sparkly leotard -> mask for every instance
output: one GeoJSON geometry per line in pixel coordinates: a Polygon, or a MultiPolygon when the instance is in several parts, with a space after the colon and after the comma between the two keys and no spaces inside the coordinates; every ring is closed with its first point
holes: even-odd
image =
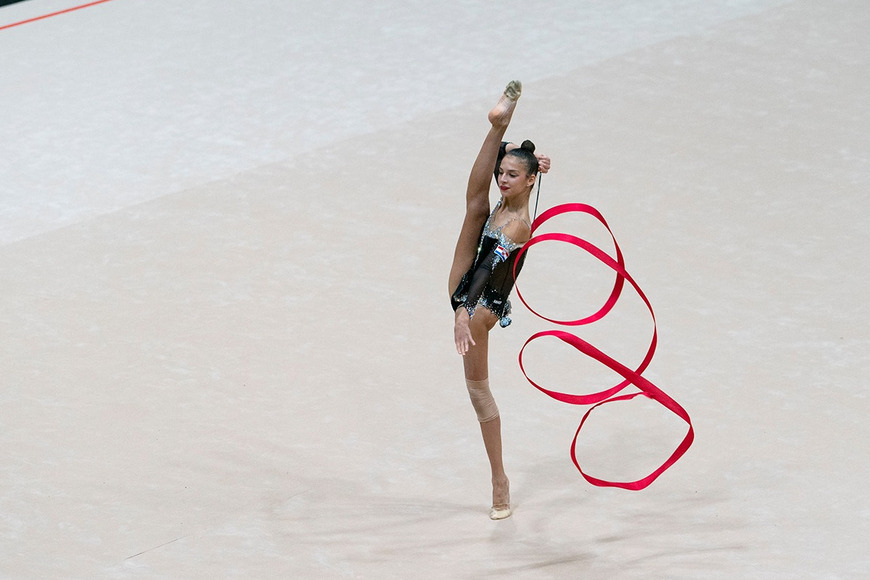
{"type": "Polygon", "coordinates": [[[507,223],[497,228],[490,227],[493,217],[501,205],[500,199],[483,227],[475,259],[471,268],[466,272],[452,296],[451,301],[454,311],[461,306],[465,307],[472,317],[477,306],[483,306],[499,317],[501,326],[506,327],[511,321],[509,317],[511,306],[508,296],[514,284],[514,263],[518,275],[526,255],[519,257],[519,251],[523,244],[517,244],[502,232],[507,223]]]}

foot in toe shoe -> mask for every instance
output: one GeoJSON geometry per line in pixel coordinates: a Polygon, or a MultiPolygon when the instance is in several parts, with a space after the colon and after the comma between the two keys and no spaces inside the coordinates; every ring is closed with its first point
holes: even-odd
{"type": "Polygon", "coordinates": [[[489,517],[493,520],[499,520],[508,518],[512,515],[512,511],[509,505],[501,505],[497,506],[493,506],[490,511],[489,517]]]}
{"type": "Polygon", "coordinates": [[[511,516],[512,512],[510,505],[510,482],[505,476],[504,478],[493,479],[493,500],[492,507],[490,511],[490,518],[494,520],[504,519],[511,516]]]}
{"type": "Polygon", "coordinates": [[[518,100],[521,94],[522,90],[522,83],[518,80],[513,80],[509,82],[504,91],[504,95],[509,99],[514,101],[518,100]]]}
{"type": "Polygon", "coordinates": [[[491,124],[496,127],[506,127],[509,123],[516,105],[517,101],[521,94],[522,88],[520,81],[511,81],[507,86],[504,91],[495,107],[490,111],[488,117],[491,124]]]}

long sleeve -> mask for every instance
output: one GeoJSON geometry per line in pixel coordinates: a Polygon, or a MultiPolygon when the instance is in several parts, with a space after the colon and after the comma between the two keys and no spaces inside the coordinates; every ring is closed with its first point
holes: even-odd
{"type": "Polygon", "coordinates": [[[510,251],[496,241],[489,252],[474,271],[469,284],[468,293],[464,305],[468,311],[470,316],[473,316],[474,312],[487,284],[491,277],[495,268],[501,263],[507,260],[510,251]]]}
{"type": "MultiPolygon", "coordinates": [[[[528,221],[519,218],[515,218],[495,229],[489,228],[489,219],[484,226],[473,267],[465,274],[451,297],[451,303],[454,311],[463,306],[472,318],[479,305],[483,305],[499,317],[502,327],[511,322],[507,316],[510,311],[509,294],[514,284],[514,272],[518,273],[526,254],[521,255],[519,251],[523,244],[514,242],[515,237],[528,240],[528,221]]],[[[490,217],[496,213],[501,203],[500,199],[490,217]]]]}
{"type": "Polygon", "coordinates": [[[500,165],[502,160],[506,154],[506,146],[511,143],[507,141],[502,141],[500,146],[499,151],[493,173],[495,179],[497,183],[500,165]]]}
{"type": "Polygon", "coordinates": [[[491,248],[475,269],[471,276],[471,279],[468,285],[468,294],[463,305],[470,316],[474,316],[474,311],[477,307],[478,302],[497,267],[508,260],[512,252],[517,246],[505,240],[505,243],[508,247],[496,240],[489,238],[492,244],[491,248]]]}

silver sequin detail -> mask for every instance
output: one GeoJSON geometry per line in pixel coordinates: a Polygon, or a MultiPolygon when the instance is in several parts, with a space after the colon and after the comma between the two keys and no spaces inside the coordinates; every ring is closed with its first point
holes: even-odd
{"type": "MultiPolygon", "coordinates": [[[[484,238],[488,237],[493,238],[510,253],[524,245],[516,243],[505,235],[502,230],[508,222],[497,228],[491,228],[490,225],[492,218],[501,205],[502,200],[500,199],[486,221],[480,240],[477,251],[477,256],[479,256],[482,250],[484,238]]],[[[471,307],[466,307],[470,317],[473,317],[474,313],[479,306],[483,306],[492,312],[496,312],[493,306],[486,298],[486,293],[484,292],[478,301],[478,303],[471,307]]],[[[501,327],[506,327],[512,322],[508,315],[511,311],[511,304],[507,299],[504,311],[504,315],[500,318],[499,323],[501,327]]],[[[467,299],[467,294],[460,297],[463,301],[467,299]]],[[[493,264],[493,268],[499,263],[497,262],[493,264]]]]}

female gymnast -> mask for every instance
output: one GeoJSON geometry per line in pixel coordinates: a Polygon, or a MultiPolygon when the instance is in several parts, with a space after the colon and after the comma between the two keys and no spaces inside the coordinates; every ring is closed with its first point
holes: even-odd
{"type": "Polygon", "coordinates": [[[456,246],[449,278],[449,289],[455,316],[454,338],[458,353],[463,356],[465,380],[471,401],[478,418],[492,473],[492,506],[489,518],[496,520],[511,516],[509,483],[503,467],[499,411],[489,388],[488,373],[488,334],[498,321],[502,327],[509,325],[510,304],[508,296],[514,284],[513,270],[520,248],[529,240],[531,232],[529,200],[539,170],[545,174],[551,165],[548,157],[534,154],[534,145],[528,140],[518,147],[502,141],[521,93],[521,82],[512,80],[488,116],[491,126],[471,170],[466,193],[466,213],[456,246]],[[490,213],[489,190],[494,167],[501,198],[490,213]]]}

